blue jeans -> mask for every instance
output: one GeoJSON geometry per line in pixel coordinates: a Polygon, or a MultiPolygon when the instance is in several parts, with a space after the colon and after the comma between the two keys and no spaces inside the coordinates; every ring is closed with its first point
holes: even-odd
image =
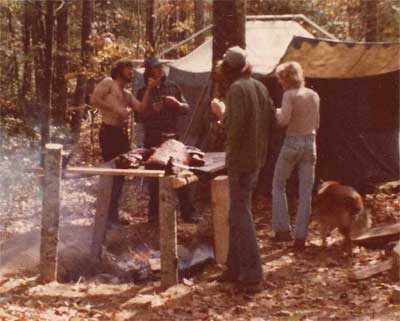
{"type": "Polygon", "coordinates": [[[296,239],[302,240],[306,240],[309,220],[311,211],[312,193],[315,177],[316,151],[316,144],[315,135],[310,135],[306,136],[292,136],[286,137],[285,141],[279,155],[276,165],[274,173],[272,192],[273,199],[272,206],[272,227],[275,232],[283,232],[290,231],[290,221],[288,213],[288,209],[286,191],[286,184],[294,169],[297,168],[299,179],[299,203],[296,216],[296,224],[295,235],[296,239]]]}
{"type": "Polygon", "coordinates": [[[254,189],[257,181],[259,169],[249,172],[235,172],[228,169],[230,200],[229,219],[230,229],[229,242],[229,246],[227,262],[228,272],[234,279],[244,283],[255,283],[261,281],[262,277],[262,269],[254,224],[251,211],[252,195],[254,189]]]}

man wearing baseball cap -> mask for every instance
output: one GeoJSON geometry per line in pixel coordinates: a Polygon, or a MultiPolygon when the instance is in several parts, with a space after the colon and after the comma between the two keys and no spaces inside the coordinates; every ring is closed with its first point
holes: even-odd
{"type": "MultiPolygon", "coordinates": [[[[145,71],[144,76],[145,86],[138,91],[138,99],[141,99],[147,90],[149,79],[154,79],[157,84],[150,94],[149,99],[149,105],[145,113],[140,115],[140,120],[144,125],[145,136],[143,145],[147,148],[158,147],[166,137],[173,137],[177,140],[177,129],[178,117],[189,113],[190,109],[177,85],[166,77],[163,64],[155,57],[147,57],[144,62],[145,71]]],[[[178,189],[177,194],[179,200],[181,216],[184,221],[188,223],[197,223],[198,220],[195,216],[195,209],[193,205],[192,195],[189,186],[178,189]]],[[[158,223],[159,191],[158,179],[149,179],[149,192],[150,196],[148,212],[149,222],[156,224],[158,223]]]]}
{"type": "Polygon", "coordinates": [[[230,238],[227,265],[227,269],[220,278],[220,282],[234,282],[243,292],[255,292],[261,290],[262,274],[262,269],[251,209],[252,194],[257,182],[259,171],[265,162],[271,122],[274,115],[274,105],[265,86],[260,82],[250,77],[251,73],[251,66],[247,60],[247,52],[238,46],[228,49],[224,55],[218,69],[222,77],[222,88],[225,88],[225,104],[218,100],[212,100],[211,109],[223,123],[226,134],[226,163],[229,179],[230,201],[229,219],[230,225],[230,238]]]}

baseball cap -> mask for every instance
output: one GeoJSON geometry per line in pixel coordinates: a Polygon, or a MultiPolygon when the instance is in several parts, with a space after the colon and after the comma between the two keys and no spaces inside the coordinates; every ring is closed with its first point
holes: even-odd
{"type": "Polygon", "coordinates": [[[235,46],[228,49],[227,50],[223,56],[223,61],[232,68],[235,69],[243,69],[247,64],[247,52],[243,49],[238,46],[235,46]]]}
{"type": "Polygon", "coordinates": [[[163,64],[157,57],[152,56],[150,57],[145,58],[144,62],[144,66],[146,69],[155,67],[159,66],[163,64]]]}

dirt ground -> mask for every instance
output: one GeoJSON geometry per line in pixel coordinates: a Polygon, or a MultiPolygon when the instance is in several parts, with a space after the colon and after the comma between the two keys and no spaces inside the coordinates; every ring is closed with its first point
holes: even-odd
{"type": "MultiPolygon", "coordinates": [[[[136,284],[132,282],[124,283],[119,280],[98,277],[84,278],[67,284],[53,283],[43,285],[38,282],[38,271],[33,265],[28,271],[0,274],[0,320],[9,321],[62,321],[119,321],[138,320],[142,321],[197,320],[261,321],[266,320],[313,320],[390,321],[400,320],[400,305],[392,304],[389,299],[395,284],[387,272],[366,280],[354,282],[348,279],[349,271],[376,263],[386,259],[386,252],[356,247],[352,258],[347,257],[342,253],[340,236],[336,231],[330,236],[328,249],[322,250],[315,223],[311,223],[307,250],[298,254],[292,252],[288,244],[277,245],[270,242],[271,224],[271,199],[259,193],[254,199],[253,208],[264,273],[263,291],[254,295],[238,294],[231,286],[218,284],[214,279],[221,271],[221,267],[209,265],[196,277],[184,280],[179,284],[165,291],[160,289],[160,282],[156,280],[136,284]]],[[[40,221],[40,193],[30,198],[21,196],[18,207],[1,207],[0,218],[0,248],[16,234],[24,234],[38,228],[40,221]]],[[[96,179],[83,180],[68,180],[63,183],[63,210],[73,223],[84,225],[93,219],[95,204],[96,179]]],[[[157,237],[156,231],[146,223],[146,209],[147,195],[138,182],[125,189],[122,208],[124,216],[131,219],[130,232],[138,231],[154,241],[157,237]]],[[[368,196],[368,202],[373,205],[372,217],[374,226],[400,221],[400,196],[396,194],[378,193],[368,196]]],[[[202,235],[207,238],[207,204],[199,204],[206,213],[204,221],[199,227],[180,224],[179,233],[181,242],[192,241],[202,235]]],[[[21,253],[15,253],[16,258],[21,253]]]]}

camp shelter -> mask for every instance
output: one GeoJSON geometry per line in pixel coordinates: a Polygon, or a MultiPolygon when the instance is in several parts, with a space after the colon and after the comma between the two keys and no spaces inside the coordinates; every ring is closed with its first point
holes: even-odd
{"type": "Polygon", "coordinates": [[[400,105],[400,43],[371,43],[349,42],[294,37],[282,58],[280,62],[297,61],[303,66],[308,85],[318,92],[321,98],[321,121],[317,139],[318,155],[318,173],[322,178],[338,180],[356,186],[362,190],[369,184],[400,179],[399,119],[400,105]]]}
{"type": "MultiPolygon", "coordinates": [[[[307,84],[318,92],[321,97],[321,124],[318,136],[318,175],[324,179],[335,179],[361,188],[365,184],[399,179],[399,99],[400,43],[365,43],[347,42],[316,39],[296,21],[277,21],[247,21],[246,26],[246,44],[250,62],[254,67],[254,76],[265,83],[277,106],[281,103],[282,91],[273,75],[273,70],[279,62],[294,60],[300,62],[304,67],[307,84]]],[[[177,83],[192,108],[192,114],[181,122],[181,136],[186,143],[203,147],[208,135],[209,127],[210,78],[212,50],[212,39],[208,39],[199,47],[187,55],[169,64],[169,78],[177,83]]],[[[270,189],[273,170],[284,136],[283,130],[276,129],[270,143],[270,152],[260,182],[270,189]]]]}

